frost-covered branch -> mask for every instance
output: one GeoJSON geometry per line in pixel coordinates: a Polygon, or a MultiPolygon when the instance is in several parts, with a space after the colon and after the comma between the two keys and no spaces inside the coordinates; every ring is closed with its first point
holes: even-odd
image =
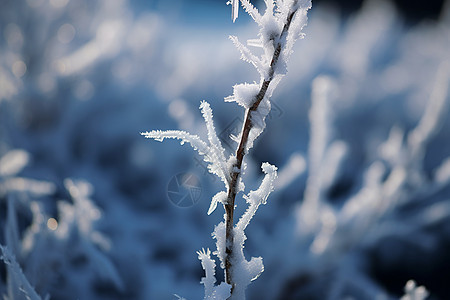
{"type": "Polygon", "coordinates": [[[241,217],[234,228],[233,265],[233,299],[245,299],[245,291],[248,285],[260,275],[264,270],[264,266],[261,257],[252,257],[249,262],[246,260],[243,252],[244,244],[246,239],[245,230],[261,204],[265,204],[269,195],[273,190],[273,186],[277,176],[277,168],[274,166],[267,163],[262,163],[262,169],[265,175],[260,186],[256,191],[252,191],[244,197],[249,206],[246,211],[241,217]]]}
{"type": "MultiPolygon", "coordinates": [[[[311,1],[276,1],[276,10],[273,1],[266,0],[266,10],[259,23],[254,16],[256,12],[249,13],[260,26],[259,41],[265,51],[261,58],[257,60],[233,37],[233,41],[242,55],[243,59],[252,63],[261,75],[259,90],[255,93],[247,93],[247,99],[242,99],[238,93],[239,89],[234,88],[234,95],[227,99],[233,99],[246,108],[244,124],[240,136],[240,141],[236,153],[236,160],[233,166],[227,200],[225,205],[226,217],[225,223],[226,227],[226,255],[225,259],[226,279],[227,283],[235,285],[233,277],[233,253],[234,237],[233,226],[235,201],[236,195],[239,191],[239,180],[242,170],[244,156],[252,147],[254,141],[265,128],[265,118],[270,110],[270,98],[275,88],[286,71],[285,67],[292,51],[293,43],[300,35],[301,30],[306,24],[306,12],[311,6],[311,1]],[[262,61],[264,66],[259,66],[262,61]]],[[[247,1],[241,1],[242,5],[248,10],[247,1]]],[[[247,89],[255,90],[253,85],[249,85],[247,89]]]]}
{"type": "Polygon", "coordinates": [[[251,191],[248,195],[244,197],[249,205],[247,210],[240,219],[237,224],[235,231],[239,231],[244,232],[250,221],[256,212],[260,204],[266,204],[267,199],[269,195],[273,190],[273,184],[277,176],[277,168],[269,163],[262,163],[262,171],[266,174],[259,188],[255,191],[251,191]]]}
{"type": "Polygon", "coordinates": [[[229,176],[227,168],[227,164],[224,153],[225,151],[220,141],[217,136],[213,122],[213,115],[209,103],[203,101],[200,106],[203,116],[205,120],[208,133],[208,139],[209,143],[207,143],[197,136],[181,130],[168,130],[164,131],[158,130],[149,131],[140,133],[145,137],[154,139],[161,142],[165,139],[178,139],[182,145],[187,142],[201,155],[208,164],[208,170],[213,174],[217,175],[224,183],[227,187],[229,180],[229,176]]]}
{"type": "Polygon", "coordinates": [[[227,299],[230,295],[230,285],[223,282],[217,286],[214,285],[216,281],[215,272],[216,263],[210,258],[211,252],[208,248],[206,251],[203,248],[201,251],[197,251],[198,257],[201,262],[202,266],[205,271],[205,277],[202,278],[201,282],[205,288],[205,300],[222,299],[227,299]]]}
{"type": "MultiPolygon", "coordinates": [[[[266,174],[259,189],[244,196],[249,206],[235,226],[234,222],[235,201],[237,193],[245,189],[241,178],[244,168],[244,157],[253,146],[255,140],[265,129],[265,120],[271,109],[270,98],[281,79],[287,73],[286,65],[291,54],[295,40],[302,36],[301,30],[306,24],[306,14],[311,5],[311,0],[265,0],[266,10],[262,16],[249,0],[239,1],[245,10],[260,27],[258,39],[249,40],[248,45],[263,48],[263,53],[258,57],[234,36],[229,36],[241,54],[243,60],[253,65],[260,75],[260,82],[238,84],[233,87],[233,95],[224,99],[228,102],[235,102],[245,108],[245,120],[239,136],[235,139],[238,143],[235,153],[226,159],[222,145],[217,136],[213,121],[213,115],[209,104],[203,100],[200,106],[208,134],[208,143],[196,136],[184,131],[173,130],[163,131],[159,130],[141,133],[144,137],[162,141],[167,138],[180,140],[181,144],[188,142],[201,155],[208,164],[208,170],[219,177],[225,184],[226,190],[216,194],[212,199],[208,214],[212,213],[221,202],[225,210],[224,221],[216,226],[213,236],[216,240],[217,249],[215,253],[221,261],[221,267],[225,269],[225,282],[215,288],[214,263],[211,259],[209,250],[197,252],[207,275],[201,280],[205,287],[205,299],[223,299],[223,293],[217,294],[216,288],[226,289],[231,295],[230,299],[245,299],[245,288],[263,271],[262,258],[252,258],[249,262],[245,258],[243,252],[245,237],[244,231],[260,205],[264,203],[272,190],[277,173],[277,168],[267,163],[262,164],[262,170],[266,174]]],[[[238,16],[239,0],[231,0],[226,3],[232,5],[232,17],[233,23],[238,16]]]]}

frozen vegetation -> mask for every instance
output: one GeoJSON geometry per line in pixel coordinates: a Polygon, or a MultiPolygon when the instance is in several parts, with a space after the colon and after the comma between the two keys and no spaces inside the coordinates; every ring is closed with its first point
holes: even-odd
{"type": "Polygon", "coordinates": [[[307,13],[309,1],[265,1],[256,8],[247,1],[190,3],[184,2],[105,0],[4,0],[0,12],[0,293],[4,299],[224,299],[231,293],[237,299],[449,299],[450,235],[450,7],[448,0],[439,19],[408,26],[390,2],[367,0],[358,12],[344,19],[331,7],[313,5],[307,13]],[[227,280],[227,214],[223,215],[232,185],[236,192],[233,227],[233,280],[227,280]],[[265,81],[271,81],[252,116],[254,126],[249,130],[242,165],[237,166],[236,147],[242,139],[241,129],[265,81]],[[182,195],[191,199],[193,204],[183,208],[174,201],[172,179],[190,173],[189,190],[182,195]],[[302,9],[291,31],[283,37],[284,23],[292,9],[302,9]],[[195,151],[171,142],[157,143],[143,139],[138,133],[159,140],[174,138],[191,145],[195,151]],[[278,41],[280,45],[279,63],[271,64],[278,41]]]}

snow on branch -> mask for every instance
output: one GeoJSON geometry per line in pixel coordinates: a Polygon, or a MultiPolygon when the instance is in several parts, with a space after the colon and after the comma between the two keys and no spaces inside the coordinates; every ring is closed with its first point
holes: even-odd
{"type": "Polygon", "coordinates": [[[274,182],[277,177],[277,167],[273,166],[266,162],[262,164],[262,169],[265,174],[260,186],[256,191],[251,191],[248,195],[244,196],[249,206],[247,210],[243,215],[239,221],[236,226],[236,231],[241,231],[243,232],[250,222],[251,218],[253,217],[257,210],[260,204],[266,204],[268,196],[273,190],[274,182]]]}
{"type": "MultiPolygon", "coordinates": [[[[249,0],[241,0],[241,3],[244,9],[253,19],[253,20],[259,24],[261,24],[261,16],[256,8],[251,4],[249,0]]],[[[232,5],[232,21],[235,22],[235,21],[238,17],[239,7],[239,0],[229,0],[226,5],[232,5]]]]}
{"type": "Polygon", "coordinates": [[[238,84],[233,86],[233,95],[225,98],[226,103],[227,102],[231,102],[233,101],[237,103],[246,109],[252,106],[254,101],[255,101],[260,88],[258,84],[254,83],[255,84],[244,83],[242,84],[238,84]]]}
{"type": "Polygon", "coordinates": [[[208,139],[210,144],[209,147],[210,150],[208,155],[210,156],[212,172],[213,174],[217,174],[224,182],[226,185],[229,181],[229,177],[226,159],[225,158],[225,150],[222,145],[221,142],[217,136],[213,121],[213,116],[211,108],[208,102],[202,101],[200,106],[202,113],[204,119],[206,124],[208,135],[208,139]]]}
{"type": "Polygon", "coordinates": [[[208,163],[208,168],[209,172],[219,177],[224,183],[227,188],[230,180],[229,171],[227,165],[227,161],[225,158],[224,149],[216,134],[216,130],[213,123],[213,116],[212,111],[208,102],[202,100],[200,107],[201,111],[206,124],[208,135],[208,143],[202,140],[199,136],[191,134],[185,131],[177,130],[157,130],[141,132],[142,136],[156,140],[161,142],[165,139],[179,139],[182,146],[186,142],[191,145],[193,149],[197,151],[200,155],[204,157],[204,161],[208,163]]]}
{"type": "MultiPolygon", "coordinates": [[[[203,100],[200,106],[208,134],[208,143],[196,136],[184,131],[175,130],[142,132],[140,135],[160,141],[168,138],[181,140],[181,144],[188,142],[201,155],[208,164],[208,170],[219,177],[224,182],[227,189],[216,194],[212,199],[208,212],[209,215],[215,210],[219,202],[223,204],[225,212],[224,221],[217,225],[213,233],[217,249],[214,253],[220,260],[225,274],[225,283],[215,286],[215,263],[210,257],[210,250],[197,252],[207,275],[201,280],[205,287],[205,299],[245,299],[245,288],[263,272],[264,268],[261,257],[246,260],[243,251],[246,238],[244,231],[261,204],[265,204],[269,195],[272,191],[277,174],[277,168],[267,163],[262,164],[262,169],[265,175],[259,188],[244,197],[248,205],[246,212],[242,215],[236,225],[234,221],[235,201],[236,195],[244,189],[242,174],[245,169],[244,157],[253,146],[255,140],[265,129],[265,120],[271,109],[270,97],[287,70],[286,65],[296,39],[302,36],[301,32],[306,23],[306,14],[311,6],[311,0],[265,0],[266,9],[263,15],[247,0],[240,1],[245,10],[259,26],[258,38],[248,41],[248,45],[260,47],[263,53],[259,56],[255,55],[234,36],[229,37],[239,51],[243,60],[252,64],[260,75],[260,82],[238,84],[233,87],[233,95],[224,99],[228,102],[234,101],[245,108],[245,120],[237,140],[238,144],[235,154],[225,159],[224,150],[214,128],[212,111],[209,104],[203,100]]],[[[232,18],[233,22],[238,18],[239,0],[230,0],[226,3],[232,6],[232,18]]]]}
{"type": "Polygon", "coordinates": [[[216,208],[218,203],[225,203],[225,202],[227,198],[227,193],[223,191],[222,191],[218,193],[212,198],[212,199],[210,207],[207,213],[209,216],[216,208]]]}
{"type": "Polygon", "coordinates": [[[205,155],[208,151],[208,145],[196,135],[193,135],[185,131],[177,130],[168,130],[164,131],[160,130],[154,130],[140,133],[146,138],[151,138],[157,141],[161,142],[165,139],[176,139],[181,140],[181,145],[187,142],[192,146],[194,150],[198,151],[200,155],[205,155]]]}
{"type": "Polygon", "coordinates": [[[247,0],[241,0],[241,3],[244,9],[253,19],[256,23],[261,24],[262,20],[260,19],[262,18],[257,9],[247,0]]]}
{"type": "Polygon", "coordinates": [[[232,5],[232,21],[235,22],[235,21],[238,17],[239,7],[239,0],[230,0],[225,4],[230,5],[232,5]]]}
{"type": "Polygon", "coordinates": [[[211,252],[208,248],[206,252],[205,249],[200,250],[202,251],[197,251],[198,257],[201,262],[202,266],[202,267],[205,271],[205,277],[202,278],[201,281],[205,288],[205,296],[207,295],[211,295],[213,291],[214,285],[216,281],[215,274],[215,263],[210,256],[211,252]]]}
{"type": "MultiPolygon", "coordinates": [[[[245,299],[245,289],[250,282],[258,277],[263,270],[262,258],[253,258],[246,262],[243,252],[245,237],[244,230],[261,203],[265,203],[265,200],[272,189],[274,177],[276,177],[276,168],[267,164],[263,164],[263,171],[267,174],[259,190],[251,192],[246,198],[249,207],[235,227],[234,222],[235,197],[239,191],[243,162],[245,156],[253,146],[255,140],[265,129],[265,120],[271,109],[270,97],[287,70],[286,66],[295,40],[301,36],[301,31],[306,23],[306,12],[311,6],[311,0],[279,0],[275,1],[265,0],[266,10],[260,19],[248,1],[241,0],[242,5],[258,24],[260,28],[257,40],[253,39],[247,43],[262,48],[263,52],[259,58],[234,37],[231,38],[244,60],[254,65],[260,75],[260,84],[245,84],[235,85],[233,89],[233,95],[227,98],[226,101],[234,101],[245,108],[245,120],[239,138],[239,142],[236,151],[236,160],[233,166],[225,207],[225,230],[226,240],[224,244],[226,248],[222,254],[219,232],[216,226],[215,234],[218,244],[219,257],[224,260],[226,281],[233,286],[231,299],[245,299]]],[[[232,1],[233,7],[236,10],[237,1],[232,1]]]]}
{"type": "Polygon", "coordinates": [[[202,277],[201,282],[205,288],[205,295],[204,300],[223,299],[227,299],[230,295],[231,286],[224,282],[217,286],[215,286],[216,279],[215,276],[215,269],[216,265],[214,261],[210,256],[211,252],[208,248],[205,252],[205,248],[200,251],[197,251],[198,257],[201,262],[202,267],[205,271],[205,277],[202,277]]]}
{"type": "Polygon", "coordinates": [[[244,197],[249,205],[246,211],[241,217],[234,229],[234,252],[232,274],[233,272],[234,280],[233,299],[245,299],[245,291],[248,285],[260,275],[264,270],[264,266],[261,257],[252,257],[249,262],[245,258],[243,251],[244,247],[244,243],[246,239],[245,230],[261,204],[266,204],[268,196],[273,190],[274,183],[277,177],[277,168],[267,162],[262,164],[262,169],[265,174],[260,186],[256,191],[251,191],[248,195],[244,197]]]}
{"type": "MultiPolygon", "coordinates": [[[[252,39],[248,41],[248,45],[254,45],[263,48],[263,52],[259,58],[252,53],[249,49],[239,42],[237,38],[233,36],[229,37],[241,54],[241,58],[254,66],[260,75],[260,80],[259,84],[239,84],[234,86],[233,95],[226,98],[225,101],[234,101],[248,110],[247,117],[248,121],[245,124],[240,138],[244,143],[240,143],[240,150],[246,153],[252,148],[254,140],[258,137],[265,127],[265,118],[270,111],[270,98],[274,90],[287,71],[286,66],[293,49],[294,42],[299,38],[303,37],[301,32],[307,21],[306,13],[311,6],[311,0],[268,1],[266,1],[266,11],[259,21],[259,16],[255,19],[260,27],[258,39],[252,39]]],[[[254,13],[249,5],[248,1],[241,1],[242,5],[249,10],[251,15],[254,13]]],[[[238,154],[238,161],[240,161],[238,154]]]]}
{"type": "Polygon", "coordinates": [[[267,64],[264,65],[262,61],[255,55],[244,45],[242,44],[236,36],[229,36],[230,39],[241,54],[241,59],[246,62],[250,63],[253,65],[260,75],[263,78],[267,76],[267,64]]]}

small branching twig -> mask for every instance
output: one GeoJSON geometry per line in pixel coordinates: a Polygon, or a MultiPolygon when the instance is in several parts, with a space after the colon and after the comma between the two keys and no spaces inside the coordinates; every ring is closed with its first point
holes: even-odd
{"type": "MultiPolygon", "coordinates": [[[[261,258],[252,258],[247,262],[243,253],[244,242],[246,238],[244,231],[261,203],[265,204],[267,198],[273,189],[273,184],[277,176],[277,168],[267,163],[262,163],[262,169],[265,175],[259,188],[243,196],[249,207],[235,226],[234,221],[235,200],[238,193],[245,189],[241,177],[245,168],[244,157],[252,147],[255,140],[264,130],[266,117],[270,111],[270,97],[281,79],[286,73],[286,65],[296,39],[303,36],[301,32],[306,23],[306,12],[311,6],[311,0],[264,0],[267,8],[263,16],[248,0],[240,0],[243,7],[260,27],[259,39],[248,41],[249,45],[263,48],[264,53],[259,57],[255,55],[234,36],[229,37],[241,53],[241,58],[254,66],[260,75],[260,83],[234,85],[232,96],[225,98],[227,102],[234,101],[245,108],[245,118],[240,135],[235,139],[238,143],[235,154],[226,159],[224,149],[216,134],[211,108],[207,102],[202,102],[200,106],[208,132],[208,142],[197,136],[178,130],[142,132],[145,137],[161,141],[168,138],[181,140],[181,143],[188,142],[201,155],[208,164],[208,170],[219,177],[224,183],[226,191],[220,191],[212,199],[208,214],[213,212],[219,202],[223,204],[225,212],[225,221],[216,226],[213,236],[216,240],[217,250],[213,254],[218,256],[225,271],[225,282],[215,285],[215,263],[210,257],[210,250],[197,252],[207,275],[201,280],[205,287],[205,299],[245,299],[245,290],[252,280],[256,279],[264,269],[261,258]]],[[[232,0],[232,18],[234,22],[237,18],[239,0],[232,0]]]]}
{"type": "Polygon", "coordinates": [[[282,45],[286,43],[288,33],[294,16],[300,8],[297,1],[293,1],[292,5],[279,37],[273,39],[273,45],[275,50],[272,57],[268,74],[268,78],[263,81],[259,90],[251,107],[246,110],[245,117],[245,121],[243,125],[241,137],[236,153],[236,161],[232,169],[230,186],[229,187],[227,199],[225,206],[226,218],[226,256],[225,260],[226,282],[229,284],[234,285],[234,281],[232,277],[232,265],[234,238],[233,232],[235,199],[236,198],[239,175],[240,175],[243,161],[245,155],[248,142],[249,134],[253,126],[252,117],[252,113],[256,112],[262,100],[263,100],[272,81],[275,73],[282,49],[282,45]]]}

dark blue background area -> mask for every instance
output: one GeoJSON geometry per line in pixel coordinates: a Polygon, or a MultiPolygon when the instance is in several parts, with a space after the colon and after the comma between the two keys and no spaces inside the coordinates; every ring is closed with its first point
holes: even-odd
{"type": "MultiPolygon", "coordinates": [[[[414,22],[425,19],[430,18],[434,19],[438,17],[442,8],[444,1],[442,0],[418,1],[402,0],[393,0],[392,2],[394,3],[401,14],[409,20],[414,22]]],[[[360,8],[364,1],[362,0],[348,0],[344,1],[328,0],[313,0],[313,4],[321,4],[325,3],[334,5],[341,8],[345,12],[352,12],[356,11],[360,8]]]]}
{"type": "MultiPolygon", "coordinates": [[[[434,19],[438,17],[444,4],[444,0],[415,1],[405,0],[392,0],[401,14],[409,20],[414,22],[429,18],[434,19]]],[[[357,11],[365,1],[361,0],[346,0],[342,1],[334,0],[312,0],[313,5],[326,4],[330,4],[342,10],[343,13],[346,14],[357,11]]],[[[224,3],[224,0],[195,0],[199,3],[208,3],[213,2],[224,3]]],[[[261,5],[262,1],[263,0],[251,1],[257,5],[261,5]]]]}
{"type": "MultiPolygon", "coordinates": [[[[171,18],[175,21],[180,21],[188,23],[207,23],[211,26],[231,26],[229,22],[218,25],[217,22],[224,16],[230,14],[230,9],[216,9],[219,7],[226,6],[226,0],[174,0],[170,1],[160,0],[147,1],[137,0],[131,0],[130,3],[135,9],[138,12],[142,10],[155,10],[166,14],[167,18],[171,18]],[[217,12],[213,16],[202,13],[203,11],[213,9],[217,12]],[[211,22],[211,20],[216,20],[216,22],[211,22]]],[[[430,20],[434,21],[438,20],[445,5],[445,0],[416,1],[400,0],[387,1],[393,3],[400,17],[409,25],[414,25],[422,21],[430,20]]],[[[357,13],[361,8],[365,1],[361,0],[349,0],[345,1],[329,0],[312,0],[313,7],[318,6],[328,6],[337,12],[341,17],[346,18],[357,13]]],[[[250,21],[247,16],[241,17],[245,14],[240,7],[240,17],[234,26],[239,26],[240,23],[246,23],[250,21]]],[[[253,0],[252,3],[259,8],[264,9],[264,0],[253,0]]],[[[376,3],[376,0],[372,1],[376,3]]]]}

